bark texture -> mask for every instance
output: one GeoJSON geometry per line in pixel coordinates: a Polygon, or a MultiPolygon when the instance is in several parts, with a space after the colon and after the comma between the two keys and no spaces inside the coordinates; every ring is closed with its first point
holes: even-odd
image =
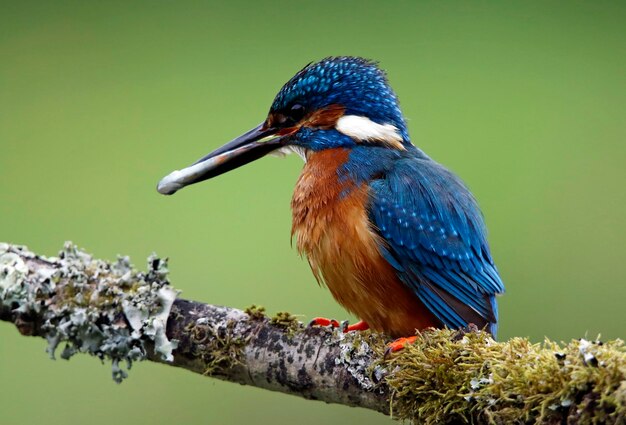
{"type": "Polygon", "coordinates": [[[305,327],[286,312],[268,318],[261,308],[252,307],[244,311],[180,299],[167,280],[167,261],[151,255],[146,272],[135,272],[126,256],[110,263],[95,259],[68,243],[57,257],[42,257],[22,247],[0,243],[0,320],[13,323],[21,334],[47,338],[50,356],[58,352],[64,359],[81,352],[112,360],[112,377],[119,382],[128,376],[124,364],[147,359],[225,380],[322,401],[366,408],[418,423],[625,423],[626,401],[626,352],[620,340],[604,343],[581,339],[562,345],[547,341],[539,346],[519,337],[500,344],[481,331],[432,330],[422,333],[417,343],[390,359],[384,359],[383,354],[388,338],[368,332],[344,334],[337,330],[305,327]]]}

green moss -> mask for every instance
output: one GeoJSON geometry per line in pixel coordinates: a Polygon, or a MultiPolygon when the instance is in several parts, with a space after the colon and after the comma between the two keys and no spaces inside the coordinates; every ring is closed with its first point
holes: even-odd
{"type": "Polygon", "coordinates": [[[265,313],[265,308],[262,306],[258,306],[253,304],[245,309],[244,311],[251,319],[256,320],[262,320],[266,318],[265,313]]]}
{"type": "Polygon", "coordinates": [[[565,345],[547,341],[542,344],[534,344],[523,338],[514,338],[509,341],[497,343],[485,332],[462,332],[447,330],[434,330],[421,333],[417,342],[391,358],[385,365],[391,371],[386,380],[391,389],[391,401],[392,415],[397,419],[406,419],[422,424],[461,423],[487,423],[498,424],[521,423],[552,423],[564,417],[575,417],[578,423],[617,423],[626,416],[626,352],[623,342],[619,340],[607,343],[574,340],[565,345]]]}
{"type": "Polygon", "coordinates": [[[270,324],[284,329],[289,337],[293,336],[297,331],[302,329],[303,327],[302,323],[298,321],[295,316],[287,312],[277,312],[270,320],[270,324]]]}
{"type": "Polygon", "coordinates": [[[369,330],[365,330],[361,331],[348,333],[353,336],[352,343],[355,348],[359,348],[363,343],[367,344],[373,350],[377,357],[382,358],[387,347],[387,344],[393,340],[392,338],[384,334],[376,332],[369,330]]]}
{"type": "Polygon", "coordinates": [[[209,323],[205,323],[201,321],[197,321],[188,325],[185,329],[197,351],[191,354],[202,359],[204,366],[203,374],[208,376],[218,374],[222,371],[241,363],[241,359],[243,354],[243,349],[247,343],[247,339],[237,338],[233,338],[233,329],[236,324],[234,321],[229,321],[226,327],[216,328],[209,323]]]}

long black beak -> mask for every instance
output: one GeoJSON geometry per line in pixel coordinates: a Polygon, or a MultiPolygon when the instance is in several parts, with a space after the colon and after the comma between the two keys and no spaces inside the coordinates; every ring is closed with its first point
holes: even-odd
{"type": "Polygon", "coordinates": [[[186,186],[206,180],[234,169],[260,158],[277,149],[284,146],[286,135],[280,135],[277,128],[265,128],[263,123],[258,126],[217,149],[186,168],[174,171],[162,179],[158,184],[157,189],[160,194],[170,195],[186,186]]]}

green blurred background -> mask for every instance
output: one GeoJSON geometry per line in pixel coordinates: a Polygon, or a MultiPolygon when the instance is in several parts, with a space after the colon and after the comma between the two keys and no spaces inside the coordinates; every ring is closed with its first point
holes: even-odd
{"type": "MultiPolygon", "coordinates": [[[[158,196],[154,186],[162,176],[191,162],[261,121],[280,86],[307,62],[331,55],[359,55],[380,60],[401,100],[414,143],[461,175],[476,195],[486,216],[494,255],[508,290],[501,300],[500,339],[527,335],[535,341],[587,336],[625,337],[626,229],[626,125],[626,2],[272,2],[1,2],[0,9],[0,238],[52,256],[69,239],[104,259],[127,253],[139,268],[152,251],[171,258],[171,279],[187,298],[238,307],[261,303],[271,312],[288,309],[305,320],[313,316],[348,317],[325,290],[318,287],[308,268],[290,246],[290,195],[302,164],[300,158],[267,158],[171,197],[158,196]]],[[[68,362],[47,360],[44,340],[20,337],[13,326],[0,323],[0,420],[3,424],[132,423],[270,423],[274,424],[389,423],[388,419],[368,411],[319,403],[217,381],[153,363],[136,365],[127,381],[118,386],[110,379],[109,366],[79,355],[68,362]]]]}

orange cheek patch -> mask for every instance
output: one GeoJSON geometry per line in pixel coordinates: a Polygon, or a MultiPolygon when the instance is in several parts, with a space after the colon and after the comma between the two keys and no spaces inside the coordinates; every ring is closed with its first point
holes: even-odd
{"type": "Polygon", "coordinates": [[[302,120],[302,126],[311,127],[321,129],[329,129],[334,128],[338,120],[344,115],[345,109],[343,106],[335,104],[322,109],[315,111],[302,120]]]}
{"type": "Polygon", "coordinates": [[[290,127],[279,130],[276,134],[280,136],[287,136],[296,133],[300,128],[300,126],[293,126],[295,127],[290,127]]]}
{"type": "MultiPolygon", "coordinates": [[[[329,129],[334,128],[338,120],[344,115],[345,109],[344,107],[336,104],[332,104],[325,108],[311,112],[307,115],[299,122],[294,126],[289,127],[279,130],[277,134],[284,136],[292,134],[296,132],[303,127],[307,127],[326,130],[329,129]]],[[[276,113],[271,113],[267,119],[264,128],[281,127],[281,124],[285,122],[286,118],[284,115],[276,113]]]]}

